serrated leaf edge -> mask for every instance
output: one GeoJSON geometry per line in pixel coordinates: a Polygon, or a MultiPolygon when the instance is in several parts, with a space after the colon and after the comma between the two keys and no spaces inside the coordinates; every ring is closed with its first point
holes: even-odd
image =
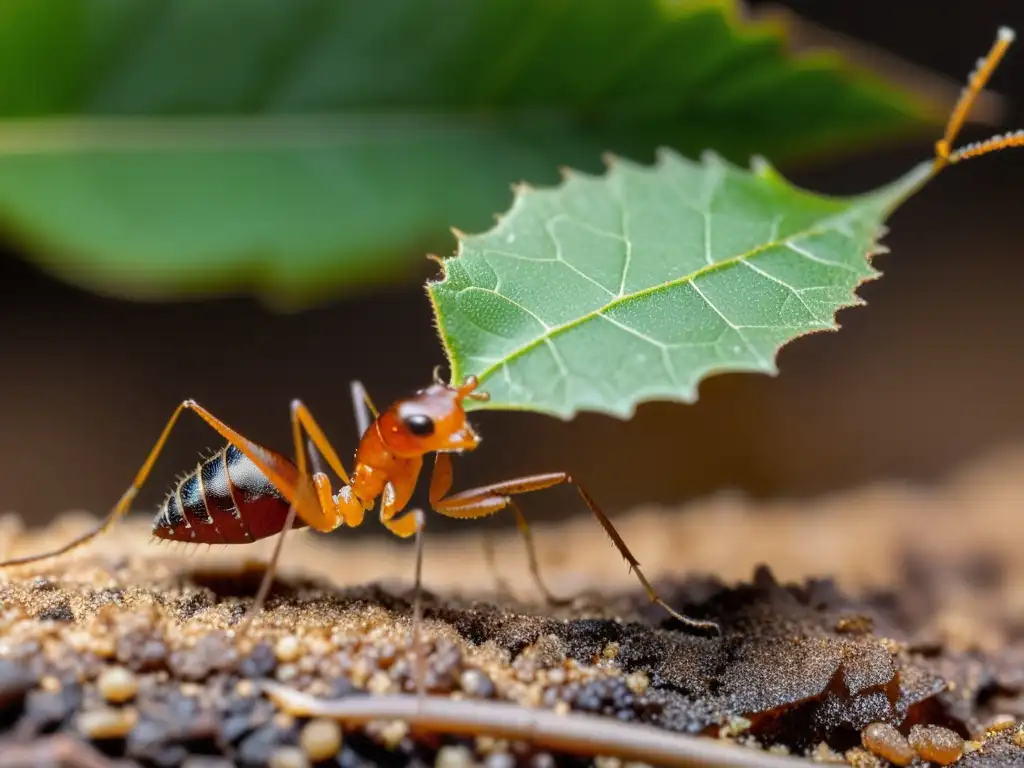
{"type": "MultiPolygon", "coordinates": [[[[526,406],[489,401],[477,404],[466,403],[467,410],[539,411],[568,421],[580,412],[603,413],[625,419],[631,418],[640,404],[654,399],[691,404],[697,401],[701,384],[709,378],[727,373],[762,373],[772,376],[779,374],[777,360],[781,351],[798,339],[820,332],[834,332],[841,328],[837,318],[839,311],[867,304],[857,292],[862,286],[879,278],[883,274],[872,266],[874,257],[890,252],[880,241],[889,230],[883,222],[875,230],[864,256],[870,272],[851,288],[849,301],[836,306],[829,324],[800,331],[777,347],[769,359],[762,358],[759,368],[724,365],[707,369],[688,392],[652,390],[630,400],[625,408],[572,407],[562,410],[541,406],[526,406]]],[[[772,241],[744,253],[710,265],[684,276],[620,297],[574,320],[552,328],[506,356],[501,364],[492,366],[479,374],[481,383],[501,367],[555,335],[575,327],[626,301],[673,286],[692,282],[703,275],[741,263],[768,249],[794,239],[812,236],[847,215],[856,201],[877,198],[886,201],[880,205],[883,220],[934,175],[934,164],[930,161],[919,165],[891,184],[863,195],[845,198],[814,193],[820,199],[849,201],[852,207],[821,222],[815,227],[792,234],[783,241],[772,241]]],[[[607,168],[604,174],[590,174],[565,168],[560,184],[538,189],[524,183],[512,185],[514,201],[505,212],[496,216],[497,222],[492,228],[476,234],[468,234],[452,228],[457,240],[456,251],[448,258],[459,258],[468,241],[494,233],[515,213],[529,195],[540,193],[558,193],[575,175],[604,180],[620,166],[657,171],[672,161],[705,169],[716,164],[747,173],[793,191],[809,194],[787,180],[763,157],[753,156],[748,170],[731,163],[712,150],[703,152],[698,163],[665,146],[656,151],[656,162],[647,166],[606,153],[603,157],[607,168]]],[[[443,269],[439,280],[427,280],[425,287],[432,309],[433,321],[450,368],[450,383],[454,385],[462,380],[463,374],[454,355],[450,339],[441,324],[439,307],[432,288],[447,280],[446,259],[436,259],[443,269]]]]}

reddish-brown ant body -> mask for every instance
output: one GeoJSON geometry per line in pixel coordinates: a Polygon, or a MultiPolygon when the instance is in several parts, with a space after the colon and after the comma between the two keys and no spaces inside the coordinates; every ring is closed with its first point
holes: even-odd
{"type": "MultiPolygon", "coordinates": [[[[465,416],[464,399],[486,400],[473,376],[457,387],[441,382],[435,369],[434,383],[378,413],[358,381],[352,385],[361,432],[351,476],[306,406],[296,399],[290,409],[296,463],[247,439],[193,400],[186,400],[177,407],[128,490],[100,526],[57,549],[0,563],[0,568],[31,563],[68,552],[94,538],[125,514],[148,476],[182,411],[192,411],[227,441],[227,445],[180,480],[159,509],[153,524],[154,537],[192,543],[223,544],[248,543],[306,525],[322,533],[360,525],[379,498],[381,523],[398,537],[409,538],[423,527],[421,510],[405,511],[415,490],[426,454],[436,454],[428,490],[431,508],[451,518],[478,519],[510,506],[527,544],[532,576],[550,602],[557,602],[540,578],[527,523],[512,497],[562,484],[573,484],[647,591],[649,597],[682,623],[696,630],[717,632],[716,623],[688,618],[673,610],[657,595],[622,538],[585,488],[564,472],[533,475],[449,494],[453,479],[451,454],[477,449],[481,440],[465,416]],[[344,483],[334,494],[328,476],[318,469],[310,473],[303,435],[344,483]]],[[[279,541],[245,624],[259,610],[271,583],[282,546],[279,541]]],[[[417,590],[419,585],[420,557],[417,553],[417,590]]]]}

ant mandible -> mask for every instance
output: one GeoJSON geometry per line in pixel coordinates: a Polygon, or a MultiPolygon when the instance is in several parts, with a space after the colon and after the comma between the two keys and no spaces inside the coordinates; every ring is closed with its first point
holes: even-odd
{"type": "MultiPolygon", "coordinates": [[[[361,385],[354,381],[352,388],[361,435],[351,476],[307,407],[299,399],[291,403],[291,423],[296,463],[244,437],[194,400],[185,400],[176,408],[131,485],[99,527],[49,552],[0,562],[0,568],[28,564],[64,554],[90,541],[123,516],[143,485],[182,412],[191,410],[227,441],[227,445],[181,479],[159,509],[152,525],[155,538],[193,543],[239,544],[281,534],[256,596],[238,631],[243,631],[261,607],[272,584],[285,533],[293,527],[308,526],[325,534],[343,526],[358,527],[380,498],[380,521],[393,534],[405,539],[422,531],[424,519],[421,509],[406,510],[421,473],[424,455],[435,453],[429,488],[429,503],[436,512],[454,518],[475,520],[511,507],[527,547],[531,575],[550,603],[564,602],[553,596],[541,580],[529,527],[513,497],[563,484],[573,485],[639,579],[650,599],[692,630],[719,632],[716,623],[688,618],[664,603],[640,569],[638,561],[588,491],[566,472],[531,475],[449,494],[453,481],[451,454],[475,450],[482,442],[466,418],[463,400],[487,400],[473,375],[456,387],[442,382],[435,367],[433,384],[396,402],[380,414],[361,385]],[[338,492],[333,494],[330,479],[317,466],[310,472],[303,435],[344,483],[338,492]]],[[[421,536],[416,559],[416,625],[418,621],[422,555],[421,536]]]]}

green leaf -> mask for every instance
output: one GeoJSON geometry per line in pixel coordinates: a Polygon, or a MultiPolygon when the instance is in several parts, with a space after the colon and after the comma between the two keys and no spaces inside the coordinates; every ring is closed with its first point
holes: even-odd
{"type": "Polygon", "coordinates": [[[930,125],[937,114],[915,99],[827,56],[788,57],[780,28],[738,21],[733,2],[700,0],[140,0],[6,0],[0,8],[0,230],[21,244],[29,258],[69,280],[105,293],[154,298],[255,289],[277,303],[309,302],[334,294],[343,286],[416,266],[424,248],[447,248],[449,225],[478,230],[508,204],[508,181],[525,178],[552,184],[560,164],[593,171],[603,150],[648,162],[660,144],[694,155],[708,146],[740,160],[755,152],[782,157],[855,145],[930,125]]]}
{"type": "Polygon", "coordinates": [[[471,407],[541,411],[567,419],[582,409],[629,418],[639,402],[656,399],[693,402],[701,380],[716,373],[750,371],[775,374],[777,351],[787,342],[812,332],[836,329],[836,311],[860,303],[855,288],[879,274],[869,265],[887,216],[932,175],[933,163],[923,163],[895,183],[867,195],[842,199],[818,196],[792,187],[762,160],[749,173],[708,152],[697,164],[666,150],[653,168],[616,160],[602,178],[571,173],[560,187],[545,190],[519,189],[510,212],[485,234],[460,236],[458,254],[444,262],[443,279],[427,284],[454,381],[474,373],[492,400],[471,407]]]}

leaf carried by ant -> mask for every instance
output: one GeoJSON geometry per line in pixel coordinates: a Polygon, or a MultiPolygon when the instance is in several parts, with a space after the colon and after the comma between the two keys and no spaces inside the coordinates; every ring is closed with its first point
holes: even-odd
{"type": "Polygon", "coordinates": [[[512,208],[490,232],[459,236],[458,254],[444,262],[444,278],[427,285],[454,380],[475,373],[492,399],[466,407],[533,410],[567,418],[584,409],[629,418],[638,403],[648,400],[695,401],[700,380],[717,373],[750,371],[775,374],[777,351],[789,341],[812,332],[836,329],[836,311],[860,303],[856,288],[879,274],[869,264],[888,216],[933,174],[933,162],[923,163],[892,184],[862,196],[843,198],[822,197],[793,187],[762,159],[748,172],[709,152],[697,163],[665,150],[652,168],[617,159],[601,177],[570,173],[558,188],[539,190],[519,187],[512,208]]]}
{"type": "Polygon", "coordinates": [[[484,408],[535,410],[567,418],[584,409],[627,418],[645,400],[695,401],[700,381],[713,374],[746,371],[776,374],[776,355],[783,345],[805,334],[839,328],[834,315],[841,309],[861,303],[856,288],[879,275],[870,264],[892,211],[944,168],[970,158],[1024,145],[1024,129],[955,148],[954,143],[976,99],[1016,36],[1012,29],[1001,26],[989,54],[979,60],[934,147],[934,157],[883,188],[850,198],[830,198],[794,188],[761,158],[746,172],[708,151],[699,164],[666,150],[653,168],[615,160],[601,178],[567,172],[560,187],[539,191],[519,186],[512,208],[490,232],[472,236],[458,233],[458,255],[442,263],[444,275],[427,286],[454,382],[474,374],[491,396],[484,408]]]}

